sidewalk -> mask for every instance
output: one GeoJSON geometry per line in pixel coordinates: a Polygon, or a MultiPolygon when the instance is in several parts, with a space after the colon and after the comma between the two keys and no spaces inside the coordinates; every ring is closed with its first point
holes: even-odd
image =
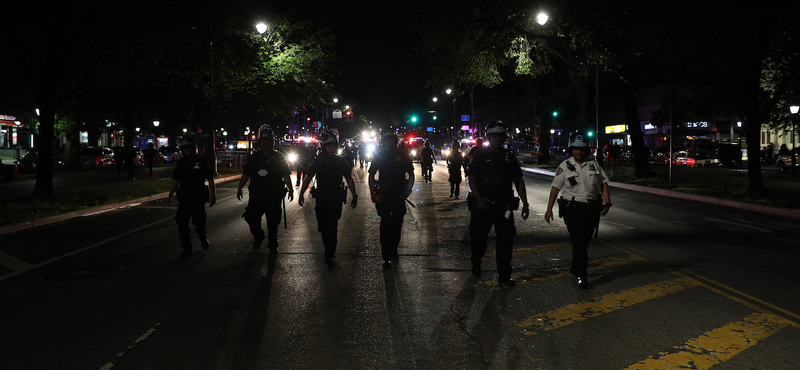
{"type": "MultiPolygon", "coordinates": [[[[24,230],[49,224],[68,220],[72,218],[90,215],[103,212],[124,208],[151,201],[168,197],[168,192],[161,193],[137,199],[100,205],[57,215],[9,225],[0,226],[0,235],[2,235],[24,230]]],[[[240,178],[242,174],[223,177],[215,178],[215,184],[236,180],[240,178]]],[[[2,186],[0,190],[5,191],[9,188],[2,186]]],[[[4,185],[13,183],[6,182],[4,185]]]]}
{"type": "MultiPolygon", "coordinates": [[[[698,202],[713,204],[733,208],[745,210],[800,220],[800,212],[794,210],[733,201],[714,197],[697,195],[679,192],[663,189],[609,181],[609,186],[639,192],[646,193],[698,202]]],[[[529,168],[523,167],[523,171],[535,173],[550,176],[555,176],[555,172],[548,169],[529,168]]]]}

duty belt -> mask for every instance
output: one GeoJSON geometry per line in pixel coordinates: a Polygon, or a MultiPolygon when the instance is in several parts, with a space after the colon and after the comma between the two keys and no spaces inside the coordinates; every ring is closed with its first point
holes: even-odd
{"type": "Polygon", "coordinates": [[[598,201],[582,202],[571,200],[562,199],[558,199],[559,207],[564,207],[568,209],[573,212],[581,212],[600,211],[600,205],[598,201]]]}

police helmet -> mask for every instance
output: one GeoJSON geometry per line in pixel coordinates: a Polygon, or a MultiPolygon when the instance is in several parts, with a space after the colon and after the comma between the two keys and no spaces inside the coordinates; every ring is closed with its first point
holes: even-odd
{"type": "Polygon", "coordinates": [[[591,145],[589,145],[589,140],[583,137],[585,136],[581,135],[576,135],[570,144],[570,148],[587,148],[591,145]]]}
{"type": "Polygon", "coordinates": [[[459,150],[461,149],[461,145],[460,141],[456,140],[453,140],[451,145],[453,150],[459,150]]]}
{"type": "Polygon", "coordinates": [[[338,146],[338,136],[335,132],[329,131],[323,133],[320,138],[321,144],[323,146],[329,144],[334,144],[338,146]]]}
{"type": "Polygon", "coordinates": [[[275,137],[275,136],[271,128],[268,124],[264,124],[259,127],[258,132],[258,138],[259,140],[263,138],[273,139],[274,141],[275,137]]]}
{"type": "Polygon", "coordinates": [[[391,138],[394,139],[398,139],[398,137],[395,132],[395,131],[391,129],[386,129],[388,130],[384,130],[381,137],[381,141],[391,138]]]}
{"type": "Polygon", "coordinates": [[[185,147],[190,146],[194,148],[196,148],[196,144],[195,143],[192,139],[187,137],[188,138],[183,138],[180,144],[180,149],[182,149],[185,147]]]}
{"type": "Polygon", "coordinates": [[[506,125],[502,121],[496,120],[491,122],[486,126],[485,131],[485,135],[496,134],[500,134],[508,136],[508,131],[506,125]]]}

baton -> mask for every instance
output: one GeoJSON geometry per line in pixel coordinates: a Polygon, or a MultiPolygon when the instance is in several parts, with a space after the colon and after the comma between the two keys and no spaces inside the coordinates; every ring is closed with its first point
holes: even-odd
{"type": "Polygon", "coordinates": [[[409,200],[406,198],[405,197],[405,201],[414,208],[416,208],[414,204],[409,200]]]}
{"type": "Polygon", "coordinates": [[[282,200],[283,202],[283,213],[284,223],[285,229],[288,229],[286,217],[285,196],[282,200]]]}
{"type": "Polygon", "coordinates": [[[598,217],[597,225],[596,226],[594,236],[595,240],[598,236],[598,234],[600,222],[600,218],[598,217]]]}

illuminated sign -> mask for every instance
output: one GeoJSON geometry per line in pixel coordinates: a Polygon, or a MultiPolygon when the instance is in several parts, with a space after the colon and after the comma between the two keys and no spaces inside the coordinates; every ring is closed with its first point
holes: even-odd
{"type": "Polygon", "coordinates": [[[645,124],[644,129],[647,130],[652,130],[657,129],[657,127],[653,125],[648,123],[649,124],[645,124]]]}
{"type": "Polygon", "coordinates": [[[709,126],[708,122],[704,121],[700,121],[702,122],[687,122],[685,125],[686,128],[708,128],[709,126]]]}
{"type": "Polygon", "coordinates": [[[627,131],[627,125],[616,125],[612,126],[605,126],[605,132],[606,134],[617,133],[623,133],[627,131]]]}

